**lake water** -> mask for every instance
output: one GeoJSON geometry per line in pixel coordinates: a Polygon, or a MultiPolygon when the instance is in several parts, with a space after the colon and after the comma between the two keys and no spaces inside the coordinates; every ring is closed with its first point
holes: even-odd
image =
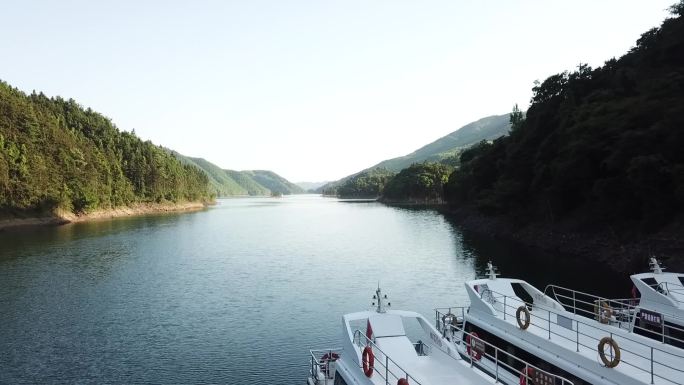
{"type": "Polygon", "coordinates": [[[511,244],[464,233],[450,219],[433,210],[394,208],[377,203],[349,202],[309,195],[281,198],[248,198],[220,200],[218,205],[200,212],[127,218],[54,227],[0,232],[0,384],[73,383],[150,383],[246,384],[255,383],[303,384],[308,370],[308,349],[338,346],[341,335],[341,314],[366,309],[379,282],[394,307],[419,311],[431,319],[434,307],[464,303],[463,282],[484,274],[485,263],[491,258],[503,275],[524,278],[541,288],[551,282],[612,295],[626,295],[631,287],[627,276],[616,277],[604,269],[563,257],[530,251],[511,244]]]}

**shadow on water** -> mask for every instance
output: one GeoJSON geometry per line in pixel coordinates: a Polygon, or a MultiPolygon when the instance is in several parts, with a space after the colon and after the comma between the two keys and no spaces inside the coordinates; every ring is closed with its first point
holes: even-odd
{"type": "Polygon", "coordinates": [[[491,260],[503,277],[518,278],[526,281],[543,291],[546,285],[552,284],[609,297],[628,297],[632,286],[631,281],[627,275],[618,274],[611,270],[607,266],[580,258],[575,256],[528,247],[519,243],[469,231],[461,226],[456,219],[443,213],[444,218],[456,231],[462,235],[462,246],[464,254],[471,255],[475,258],[475,266],[478,276],[482,277],[486,275],[486,263],[491,260]]]}

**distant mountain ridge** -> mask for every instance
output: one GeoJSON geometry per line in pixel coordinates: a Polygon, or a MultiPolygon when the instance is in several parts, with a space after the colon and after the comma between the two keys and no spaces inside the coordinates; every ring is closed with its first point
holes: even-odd
{"type": "Polygon", "coordinates": [[[383,168],[394,172],[398,172],[408,167],[412,164],[428,161],[440,161],[448,157],[456,155],[459,151],[482,140],[492,140],[507,134],[510,129],[509,114],[489,116],[470,123],[449,134],[430,143],[407,155],[386,160],[379,163],[368,169],[383,168]]]}
{"type": "Polygon", "coordinates": [[[309,182],[303,181],[301,182],[295,182],[295,184],[303,189],[303,190],[308,191],[314,191],[324,185],[330,182],[329,181],[315,182],[309,182]]]}
{"type": "Polygon", "coordinates": [[[251,170],[239,171],[227,169],[222,169],[218,166],[202,158],[190,157],[186,156],[174,151],[170,151],[177,159],[186,164],[190,164],[200,169],[206,173],[209,178],[209,184],[211,189],[218,197],[229,196],[265,196],[275,194],[287,195],[304,193],[304,190],[281,176],[271,171],[265,170],[251,170]]]}
{"type": "Polygon", "coordinates": [[[438,139],[426,145],[407,155],[382,161],[373,166],[360,171],[336,181],[330,182],[316,189],[316,193],[330,194],[336,191],[337,187],[354,178],[370,171],[380,169],[396,173],[414,164],[429,161],[438,162],[457,155],[463,150],[483,140],[492,140],[508,134],[510,127],[509,114],[489,116],[470,123],[449,134],[438,139]]]}

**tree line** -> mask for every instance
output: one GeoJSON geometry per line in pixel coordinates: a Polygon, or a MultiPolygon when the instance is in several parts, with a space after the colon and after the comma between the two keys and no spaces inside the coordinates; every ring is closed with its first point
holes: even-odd
{"type": "Polygon", "coordinates": [[[15,215],[24,211],[44,213],[60,209],[78,213],[129,205],[136,203],[160,202],[202,201],[212,199],[208,189],[208,179],[204,172],[190,165],[183,164],[170,153],[148,141],[142,141],[133,133],[118,130],[108,118],[88,108],[84,108],[73,100],[59,97],[48,98],[42,93],[34,92],[28,95],[0,80],[0,212],[4,215],[15,215]]]}
{"type": "Polygon", "coordinates": [[[601,67],[593,69],[585,64],[579,64],[576,71],[559,73],[535,83],[529,108],[524,114],[516,105],[510,115],[510,134],[491,141],[483,141],[460,153],[456,161],[415,164],[395,174],[380,170],[371,170],[352,177],[328,191],[343,197],[371,197],[389,201],[423,201],[437,203],[444,201],[455,207],[470,206],[486,215],[502,215],[524,222],[553,223],[567,221],[584,226],[609,226],[617,230],[624,229],[654,231],[681,217],[684,210],[684,50],[684,0],[670,8],[672,15],[658,27],[645,32],[630,51],[618,59],[610,59],[601,67]]]}
{"type": "Polygon", "coordinates": [[[530,106],[524,117],[516,107],[511,116],[511,134],[490,142],[482,142],[461,154],[459,168],[450,175],[446,190],[449,201],[455,205],[470,205],[487,214],[512,216],[522,221],[551,222],[570,221],[583,226],[608,225],[617,230],[627,228],[654,231],[680,216],[684,207],[684,62],[684,0],[671,8],[673,17],[665,20],[660,27],[645,32],[630,51],[619,59],[610,59],[601,67],[593,69],[581,63],[575,71],[556,74],[535,85],[530,106]]]}

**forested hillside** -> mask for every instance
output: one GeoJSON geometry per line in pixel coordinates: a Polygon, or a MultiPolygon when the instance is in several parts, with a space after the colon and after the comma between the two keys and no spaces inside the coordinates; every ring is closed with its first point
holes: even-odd
{"type": "Polygon", "coordinates": [[[322,194],[332,196],[337,196],[341,198],[366,198],[374,199],[380,197],[386,184],[396,173],[382,168],[378,168],[365,171],[349,177],[335,183],[330,183],[323,187],[322,194]]]}
{"type": "Polygon", "coordinates": [[[439,162],[447,158],[460,154],[461,151],[470,146],[483,140],[492,140],[502,136],[507,135],[510,129],[509,114],[486,117],[470,123],[447,135],[434,141],[407,155],[383,161],[370,168],[384,168],[393,172],[397,172],[414,164],[428,161],[431,162],[439,162]]]}
{"type": "Polygon", "coordinates": [[[246,191],[248,195],[259,196],[265,196],[270,194],[270,190],[264,186],[255,181],[249,173],[241,171],[231,170],[224,170],[226,173],[228,175],[234,180],[246,191]]]}
{"type": "Polygon", "coordinates": [[[225,170],[222,169],[218,166],[202,158],[188,157],[175,153],[179,160],[186,161],[202,170],[208,175],[211,191],[218,197],[248,195],[248,191],[227,174],[225,170]]]}
{"type": "Polygon", "coordinates": [[[185,156],[171,150],[172,154],[184,163],[192,165],[204,171],[207,175],[209,179],[210,191],[218,197],[237,196],[268,196],[274,193],[279,193],[284,195],[304,193],[304,190],[290,182],[286,179],[271,171],[261,170],[253,170],[238,171],[226,169],[222,169],[218,166],[202,158],[190,157],[185,156]]]}
{"type": "Polygon", "coordinates": [[[654,231],[681,217],[684,206],[684,18],[684,1],[671,8],[674,17],[664,21],[660,28],[654,28],[644,33],[631,51],[618,59],[610,59],[601,67],[594,69],[581,64],[576,71],[553,75],[533,88],[533,96],[525,117],[513,114],[512,134],[489,143],[485,141],[460,155],[461,167],[450,176],[448,190],[450,202],[456,206],[473,205],[483,213],[507,216],[523,222],[571,223],[580,228],[608,227],[617,232],[654,231]]]}
{"type": "Polygon", "coordinates": [[[47,213],[59,208],[70,212],[79,213],[128,205],[135,203],[156,202],[204,201],[212,199],[208,186],[208,179],[204,172],[190,165],[185,165],[166,151],[148,141],[144,142],[132,133],[119,131],[109,119],[98,113],[82,107],[71,99],[49,98],[41,93],[26,94],[0,81],[0,211],[4,217],[26,212],[47,213]]]}
{"type": "Polygon", "coordinates": [[[423,162],[414,164],[402,170],[397,174],[387,181],[382,192],[382,201],[387,202],[409,203],[420,204],[439,204],[444,203],[445,199],[444,191],[450,175],[454,168],[448,164],[433,162],[423,162]]]}
{"type": "Polygon", "coordinates": [[[368,196],[373,194],[373,191],[382,191],[385,186],[373,186],[376,182],[389,180],[385,178],[376,179],[369,183],[368,177],[373,174],[383,175],[394,174],[414,164],[427,162],[447,164],[453,166],[458,165],[458,157],[464,149],[483,140],[491,140],[507,134],[510,130],[510,126],[508,114],[486,117],[470,123],[449,134],[430,143],[407,155],[386,160],[366,169],[336,181],[329,182],[320,187],[316,191],[325,195],[336,195],[341,186],[343,191],[349,191],[356,195],[368,196]]]}
{"type": "Polygon", "coordinates": [[[261,185],[269,189],[273,193],[279,193],[284,195],[295,194],[300,194],[305,192],[302,188],[273,172],[266,170],[253,170],[244,172],[250,174],[253,179],[261,185]]]}

